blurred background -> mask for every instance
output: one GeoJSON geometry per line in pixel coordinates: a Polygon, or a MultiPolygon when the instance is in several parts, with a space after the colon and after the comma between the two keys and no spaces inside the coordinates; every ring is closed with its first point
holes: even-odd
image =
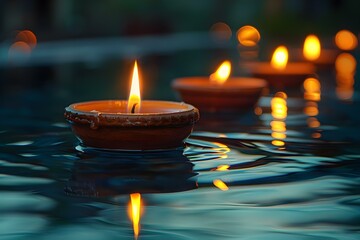
{"type": "Polygon", "coordinates": [[[129,1],[105,0],[101,1],[89,0],[85,1],[59,0],[1,0],[0,5],[0,104],[2,115],[42,116],[41,109],[47,117],[58,119],[62,118],[63,108],[73,102],[100,99],[126,99],[129,91],[129,81],[134,59],[138,59],[142,78],[142,94],[144,99],[161,99],[174,100],[178,98],[171,88],[171,81],[177,77],[196,75],[210,75],[223,59],[230,59],[234,65],[233,69],[234,75],[242,73],[235,67],[241,60],[237,32],[239,28],[245,25],[252,25],[259,30],[261,38],[257,47],[259,59],[268,60],[275,46],[281,44],[301,48],[306,35],[312,33],[317,34],[325,47],[334,48],[334,36],[340,29],[348,29],[358,36],[360,24],[360,2],[348,0],[261,0],[257,1],[243,0],[185,0],[179,1],[157,0],[129,1]]]}

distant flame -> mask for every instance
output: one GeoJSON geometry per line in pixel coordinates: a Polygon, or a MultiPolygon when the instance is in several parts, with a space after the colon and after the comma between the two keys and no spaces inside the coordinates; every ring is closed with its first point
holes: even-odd
{"type": "Polygon", "coordinates": [[[134,66],[133,72],[132,79],[130,94],[128,99],[127,112],[130,113],[138,113],[140,110],[141,104],[140,89],[139,76],[137,64],[137,61],[135,61],[134,66]]]}
{"type": "Polygon", "coordinates": [[[276,69],[280,70],[285,69],[288,61],[288,51],[286,47],[284,46],[279,46],[274,52],[271,61],[271,66],[276,69]]]}
{"type": "Polygon", "coordinates": [[[256,46],[260,39],[260,35],[259,31],[256,28],[252,26],[247,25],[240,28],[237,33],[237,38],[240,44],[247,47],[251,47],[256,46]]]}
{"type": "Polygon", "coordinates": [[[216,71],[216,72],[210,75],[210,81],[217,84],[223,84],[228,78],[231,72],[231,65],[230,61],[224,61],[219,67],[216,71]]]}
{"type": "Polygon", "coordinates": [[[217,179],[213,181],[214,186],[215,186],[221,190],[223,191],[227,191],[229,189],[228,186],[221,180],[217,179]]]}
{"type": "Polygon", "coordinates": [[[351,32],[347,30],[342,30],[338,32],[335,37],[335,42],[338,47],[343,50],[352,50],[356,48],[358,44],[358,40],[356,36],[351,32]]]}
{"type": "Polygon", "coordinates": [[[130,194],[129,212],[129,216],[132,221],[134,234],[135,239],[138,239],[139,234],[140,230],[140,226],[141,208],[141,194],[139,193],[134,193],[130,194]]]}
{"type": "Polygon", "coordinates": [[[321,47],[320,42],[317,36],[313,35],[308,35],[310,36],[307,36],[304,43],[303,52],[304,57],[308,60],[313,61],[319,58],[321,53],[321,47]]]}

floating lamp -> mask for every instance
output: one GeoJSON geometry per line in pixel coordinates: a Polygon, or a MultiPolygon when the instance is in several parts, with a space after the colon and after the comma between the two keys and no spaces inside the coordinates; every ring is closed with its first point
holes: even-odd
{"type": "Polygon", "coordinates": [[[199,113],[196,108],[188,104],[176,102],[165,101],[141,100],[140,95],[140,85],[137,64],[135,61],[130,95],[128,100],[111,100],[95,101],[75,103],[65,108],[65,117],[70,123],[74,133],[83,145],[90,147],[109,149],[136,150],[145,150],[166,149],[175,148],[183,146],[183,141],[191,134],[194,124],[199,120],[199,113]]]}
{"type": "Polygon", "coordinates": [[[215,72],[208,77],[204,76],[188,77],[175,79],[172,84],[173,88],[180,94],[182,100],[195,106],[200,109],[201,112],[207,113],[230,112],[241,112],[247,110],[255,105],[261,95],[264,88],[266,88],[267,84],[265,80],[256,78],[234,77],[229,77],[231,72],[231,65],[230,61],[224,61],[215,72]]]}

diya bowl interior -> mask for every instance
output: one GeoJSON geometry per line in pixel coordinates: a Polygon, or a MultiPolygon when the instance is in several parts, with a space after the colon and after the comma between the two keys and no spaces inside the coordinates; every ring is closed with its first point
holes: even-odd
{"type": "Polygon", "coordinates": [[[203,113],[245,112],[254,106],[257,102],[263,91],[267,87],[267,83],[264,79],[255,78],[233,77],[227,80],[224,84],[220,85],[212,84],[208,77],[186,77],[173,80],[172,86],[180,95],[181,99],[185,102],[193,105],[198,108],[203,113]]]}
{"type": "Polygon", "coordinates": [[[84,102],[72,104],[65,108],[65,117],[70,123],[74,133],[83,145],[91,147],[106,149],[135,150],[147,150],[168,149],[182,147],[185,139],[189,136],[192,131],[194,123],[199,120],[199,111],[189,104],[165,101],[142,101],[141,106],[141,112],[133,114],[126,113],[127,105],[127,101],[123,100],[105,100],[101,101],[84,102]]]}
{"type": "Polygon", "coordinates": [[[301,62],[292,62],[287,64],[286,68],[282,70],[278,70],[273,68],[270,63],[266,62],[251,62],[243,64],[243,68],[254,77],[261,78],[267,80],[270,86],[271,87],[277,89],[283,89],[289,87],[293,88],[297,87],[301,87],[304,80],[309,76],[314,74],[316,70],[315,66],[311,63],[301,62]]]}

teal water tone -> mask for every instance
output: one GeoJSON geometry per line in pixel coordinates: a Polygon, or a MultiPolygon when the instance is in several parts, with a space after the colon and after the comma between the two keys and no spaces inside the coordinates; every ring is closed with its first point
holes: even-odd
{"type": "Polygon", "coordinates": [[[285,120],[286,136],[272,134],[275,130],[271,126],[272,119],[270,102],[273,96],[264,97],[259,101],[258,116],[251,111],[244,115],[219,120],[214,115],[211,120],[203,118],[187,142],[184,149],[148,152],[115,152],[101,151],[80,146],[65,121],[53,121],[32,115],[27,118],[3,118],[0,134],[0,202],[0,239],[134,239],[132,225],[127,212],[131,193],[140,193],[143,201],[143,211],[140,221],[140,239],[352,239],[359,239],[360,209],[360,161],[357,91],[352,102],[342,102],[333,95],[324,93],[318,107],[317,121],[321,124],[314,127],[308,126],[310,116],[303,114],[308,102],[300,96],[287,95],[287,115],[285,120]],[[224,191],[214,185],[216,181],[224,183],[228,189],[224,191]],[[280,144],[273,142],[278,136],[280,144]]]}

